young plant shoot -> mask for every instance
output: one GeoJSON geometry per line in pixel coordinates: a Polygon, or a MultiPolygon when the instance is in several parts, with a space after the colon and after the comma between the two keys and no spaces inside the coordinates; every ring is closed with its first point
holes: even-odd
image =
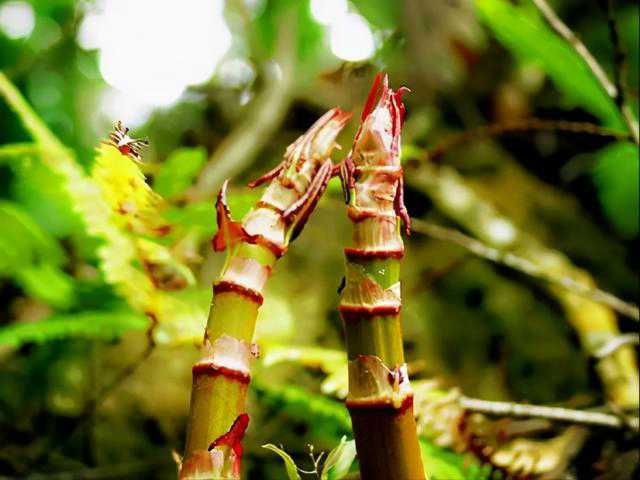
{"type": "Polygon", "coordinates": [[[408,90],[402,87],[395,92],[388,87],[388,76],[380,74],[376,77],[363,112],[360,126],[351,151],[342,164],[340,174],[348,208],[348,215],[353,224],[352,244],[345,249],[346,265],[345,285],[339,307],[344,324],[349,361],[349,394],[346,401],[352,420],[362,478],[366,480],[377,479],[412,480],[424,478],[413,410],[413,395],[409,382],[403,351],[400,315],[401,305],[399,269],[404,250],[400,229],[400,218],[409,234],[410,223],[403,199],[403,173],[400,161],[400,135],[405,111],[401,97],[408,90]]]}
{"type": "Polygon", "coordinates": [[[204,336],[203,356],[193,367],[193,382],[185,451],[179,478],[183,480],[208,478],[239,479],[242,453],[241,441],[249,422],[245,404],[250,375],[249,365],[255,351],[251,345],[258,310],[263,301],[263,288],[277,259],[285,253],[290,241],[299,234],[326,187],[333,170],[330,154],[336,145],[335,139],[351,115],[336,108],[323,115],[310,129],[288,148],[280,165],[250,185],[252,188],[267,182],[271,182],[260,200],[240,223],[232,220],[226,201],[227,181],[222,187],[216,203],[218,231],[213,240],[213,248],[217,251],[227,250],[227,258],[219,278],[213,285],[214,296],[204,336]]]}

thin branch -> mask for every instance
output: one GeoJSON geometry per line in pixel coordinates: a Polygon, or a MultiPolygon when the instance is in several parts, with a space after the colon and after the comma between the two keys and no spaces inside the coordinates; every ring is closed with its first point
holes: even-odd
{"type": "Polygon", "coordinates": [[[201,172],[195,185],[188,193],[188,197],[192,201],[209,199],[218,190],[225,179],[235,176],[247,167],[281,125],[293,100],[292,91],[295,84],[295,75],[294,68],[296,51],[295,40],[296,22],[283,22],[279,32],[276,58],[278,63],[272,64],[264,89],[249,106],[249,110],[213,153],[201,172]]]}
{"type": "Polygon", "coordinates": [[[616,415],[599,412],[576,410],[557,407],[553,407],[483,400],[461,396],[458,400],[461,407],[467,410],[497,416],[537,418],[580,424],[616,428],[629,428],[638,432],[639,426],[637,417],[627,420],[616,415]]]}
{"type": "Polygon", "coordinates": [[[638,125],[630,108],[626,101],[626,86],[623,81],[626,64],[626,56],[621,45],[620,38],[613,10],[613,0],[599,0],[600,7],[606,13],[610,39],[614,52],[614,67],[613,72],[615,85],[617,90],[617,94],[614,99],[624,118],[626,123],[634,138],[636,144],[640,144],[638,128],[638,125]]]}
{"type": "Polygon", "coordinates": [[[576,52],[580,55],[597,79],[604,90],[611,98],[615,98],[617,94],[617,88],[610,80],[598,62],[593,56],[584,44],[564,22],[559,18],[555,12],[545,0],[532,0],[550,26],[573,47],[576,52]]]}
{"type": "Polygon", "coordinates": [[[503,135],[514,132],[537,131],[558,131],[607,137],[611,137],[619,139],[630,139],[630,134],[607,128],[588,122],[579,122],[550,120],[535,118],[526,118],[491,124],[481,126],[448,136],[441,142],[428,151],[429,160],[436,161],[452,148],[477,138],[503,135]]]}
{"type": "Polygon", "coordinates": [[[567,276],[559,276],[551,274],[533,262],[510,252],[491,247],[459,231],[416,219],[412,219],[412,227],[413,231],[431,236],[440,240],[452,242],[481,257],[519,271],[533,277],[558,286],[602,304],[606,305],[620,313],[636,320],[640,320],[640,311],[637,305],[623,300],[612,294],[600,289],[586,285],[567,276]]]}
{"type": "Polygon", "coordinates": [[[566,24],[559,18],[555,12],[549,5],[546,0],[532,0],[547,22],[554,31],[568,42],[571,46],[582,59],[594,75],[602,88],[617,105],[629,131],[635,143],[640,144],[638,125],[633,116],[629,108],[623,105],[620,100],[621,92],[619,88],[611,81],[598,62],[584,44],[566,24]]]}
{"type": "Polygon", "coordinates": [[[630,333],[616,336],[607,341],[602,347],[593,353],[593,356],[596,358],[601,359],[610,355],[617,351],[620,348],[625,345],[640,345],[640,335],[637,333],[630,333]]]}

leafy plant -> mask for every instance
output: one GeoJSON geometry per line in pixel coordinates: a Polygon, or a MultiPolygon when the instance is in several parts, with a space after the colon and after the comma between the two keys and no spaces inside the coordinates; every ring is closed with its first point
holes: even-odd
{"type": "Polygon", "coordinates": [[[270,450],[279,455],[284,461],[287,475],[289,480],[300,480],[301,478],[299,471],[310,474],[314,474],[321,480],[339,480],[343,478],[347,475],[356,455],[355,442],[352,440],[347,441],[346,437],[343,436],[338,446],[331,450],[326,457],[323,462],[321,462],[322,456],[315,457],[312,452],[310,454],[315,467],[313,471],[309,472],[300,469],[292,458],[283,449],[279,448],[272,444],[267,444],[262,447],[270,450]],[[317,471],[320,463],[322,463],[322,468],[320,472],[317,471]]]}
{"type": "Polygon", "coordinates": [[[630,238],[638,235],[640,184],[639,152],[637,146],[628,142],[619,142],[605,148],[596,153],[596,162],[593,172],[593,176],[604,211],[612,223],[626,236],[630,238]]]}
{"type": "Polygon", "coordinates": [[[534,9],[521,5],[517,5],[505,0],[476,0],[475,2],[480,18],[492,29],[498,40],[516,56],[519,60],[536,64],[543,69],[562,93],[567,106],[581,106],[602,120],[607,126],[622,129],[624,125],[619,110],[611,98],[601,87],[591,71],[571,46],[548,27],[534,9]]]}
{"type": "Polygon", "coordinates": [[[40,321],[28,323],[16,323],[3,327],[0,331],[0,344],[9,345],[17,347],[27,343],[42,343],[69,337],[77,337],[93,339],[111,340],[130,330],[142,330],[148,327],[148,319],[141,315],[125,309],[118,311],[84,311],[80,313],[64,314],[56,314],[40,321]]]}

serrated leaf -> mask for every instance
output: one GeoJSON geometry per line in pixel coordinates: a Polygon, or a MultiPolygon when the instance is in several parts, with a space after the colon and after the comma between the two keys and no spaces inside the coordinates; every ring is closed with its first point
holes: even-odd
{"type": "Polygon", "coordinates": [[[492,30],[500,42],[522,61],[535,63],[544,70],[569,102],[582,107],[598,117],[609,127],[624,128],[624,123],[614,102],[602,89],[594,75],[581,58],[567,42],[561,38],[544,23],[543,19],[532,10],[523,6],[517,6],[505,0],[474,0],[481,18],[492,30]]]}
{"type": "Polygon", "coordinates": [[[165,198],[170,199],[184,193],[194,180],[195,176],[199,173],[207,158],[206,151],[202,146],[195,148],[180,148],[172,152],[166,160],[160,167],[153,184],[154,190],[165,198]]]}
{"type": "Polygon", "coordinates": [[[56,308],[66,309],[72,306],[75,301],[74,284],[73,278],[55,266],[49,263],[40,265],[28,266],[17,271],[15,275],[18,283],[23,289],[28,296],[38,299],[56,308]]]}
{"type": "Polygon", "coordinates": [[[63,264],[65,256],[57,241],[41,228],[30,215],[23,211],[20,205],[10,202],[0,201],[0,224],[2,228],[0,232],[0,274],[11,274],[20,269],[42,261],[55,265],[63,264]]]}
{"type": "Polygon", "coordinates": [[[323,465],[321,480],[340,480],[347,474],[356,456],[356,448],[354,439],[347,441],[345,436],[343,436],[339,445],[330,451],[323,465]]]}
{"type": "Polygon", "coordinates": [[[10,189],[12,197],[47,231],[58,238],[66,237],[81,232],[82,226],[77,214],[74,210],[68,194],[64,188],[63,177],[53,171],[41,161],[40,157],[30,159],[13,165],[15,176],[10,189]]]}
{"type": "Polygon", "coordinates": [[[283,450],[272,444],[263,445],[263,448],[270,450],[279,455],[283,460],[285,464],[286,473],[289,480],[301,480],[297,467],[295,463],[291,457],[283,450]]]}
{"type": "Polygon", "coordinates": [[[628,142],[620,142],[609,146],[596,153],[596,164],[593,172],[593,176],[604,211],[611,222],[624,236],[631,237],[638,235],[639,200],[640,192],[640,163],[638,147],[628,142]]]}
{"type": "Polygon", "coordinates": [[[73,314],[57,314],[37,322],[11,324],[0,328],[0,344],[10,345],[17,347],[26,343],[42,343],[59,339],[73,337],[110,340],[119,336],[127,330],[144,330],[148,324],[148,319],[142,315],[126,311],[100,312],[85,312],[73,314]]]}
{"type": "Polygon", "coordinates": [[[114,147],[103,144],[97,150],[95,162],[92,170],[91,177],[100,188],[101,195],[111,208],[113,221],[117,223],[121,228],[148,235],[156,236],[162,234],[167,224],[161,218],[160,211],[164,203],[163,199],[151,189],[139,167],[131,158],[122,154],[114,147]]]}

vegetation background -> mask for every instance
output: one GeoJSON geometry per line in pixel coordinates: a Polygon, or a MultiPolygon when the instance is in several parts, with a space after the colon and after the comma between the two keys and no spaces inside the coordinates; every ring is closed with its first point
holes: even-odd
{"type": "MultiPolygon", "coordinates": [[[[211,252],[209,241],[216,228],[212,199],[225,178],[231,178],[230,204],[234,217],[241,218],[257,197],[243,185],[276,165],[287,146],[327,109],[338,105],[359,115],[374,73],[385,69],[394,85],[411,87],[403,140],[407,205],[411,216],[425,220],[408,240],[403,277],[405,347],[417,390],[434,377],[443,391],[457,386],[469,397],[581,408],[605,405],[607,398],[592,350],[611,338],[589,337],[590,301],[576,321],[553,280],[574,276],[575,266],[589,273],[583,280],[626,300],[638,299],[639,152],[616,105],[574,51],[549,28],[531,1],[481,0],[351,0],[191,0],[182,2],[35,0],[0,2],[0,107],[0,474],[5,478],[176,478],[171,452],[182,450],[191,374],[210,299],[210,286],[224,258],[211,252]],[[141,167],[150,186],[166,200],[139,217],[100,208],[118,203],[135,171],[101,160],[95,149],[117,119],[151,141],[141,167]],[[499,249],[511,249],[526,237],[545,247],[515,250],[543,271],[546,281],[478,256],[428,227],[434,224],[462,230],[499,249]],[[567,255],[561,266],[548,267],[553,251],[567,255]],[[162,225],[171,225],[170,234],[157,236],[162,225]],[[21,103],[13,83],[33,109],[21,103]]],[[[346,389],[346,365],[336,292],[343,274],[342,248],[351,231],[335,179],[305,230],[279,264],[269,285],[256,330],[263,357],[255,363],[244,468],[248,478],[285,478],[282,460],[261,444],[281,445],[304,468],[311,468],[307,444],[317,452],[333,448],[350,430],[350,419],[340,400],[346,389]]],[[[611,2],[625,65],[616,60],[616,45],[611,42],[605,1],[560,0],[549,2],[594,55],[612,80],[618,70],[632,114],[638,117],[638,2],[611,2]]],[[[631,478],[638,461],[637,445],[618,430],[596,429],[564,473],[575,478],[631,478]]],[[[490,466],[482,467],[461,446],[429,437],[429,420],[422,411],[425,465],[438,479],[488,478],[490,466]]],[[[338,160],[349,149],[358,122],[352,121],[339,138],[338,160]]],[[[623,333],[638,329],[628,308],[616,317],[623,333]]]]}

